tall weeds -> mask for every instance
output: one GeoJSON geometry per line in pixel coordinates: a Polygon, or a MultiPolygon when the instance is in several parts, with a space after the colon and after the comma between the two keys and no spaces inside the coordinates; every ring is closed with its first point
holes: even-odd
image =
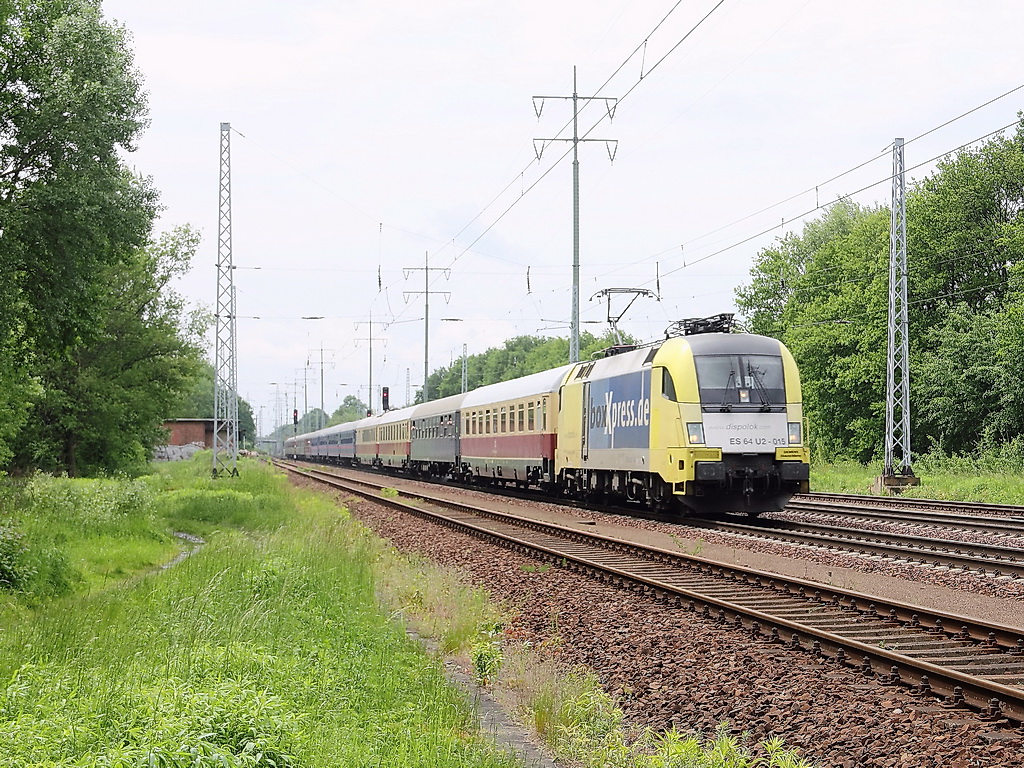
{"type": "Polygon", "coordinates": [[[471,712],[413,641],[377,609],[373,561],[380,545],[330,503],[317,497],[294,496],[281,476],[247,465],[239,482],[212,489],[201,475],[190,490],[180,467],[151,484],[171,495],[155,505],[176,521],[208,532],[209,544],[170,570],[80,597],[51,602],[34,616],[6,613],[0,647],[0,766],[229,766],[511,766],[513,761],[477,740],[471,712]]]}

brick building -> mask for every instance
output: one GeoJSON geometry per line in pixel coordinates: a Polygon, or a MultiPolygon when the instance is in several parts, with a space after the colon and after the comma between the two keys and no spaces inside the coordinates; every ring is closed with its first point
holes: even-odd
{"type": "Polygon", "coordinates": [[[207,448],[213,448],[213,419],[191,418],[166,420],[163,425],[170,433],[167,442],[168,446],[201,445],[207,448]]]}

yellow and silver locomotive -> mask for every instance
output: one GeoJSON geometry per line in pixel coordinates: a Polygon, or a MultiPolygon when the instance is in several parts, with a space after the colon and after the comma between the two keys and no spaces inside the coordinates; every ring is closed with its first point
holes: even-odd
{"type": "Polygon", "coordinates": [[[556,462],[564,485],[578,495],[613,495],[667,509],[677,506],[698,513],[742,511],[752,514],[781,509],[792,494],[808,490],[809,452],[805,444],[799,373],[790,352],[778,340],[750,334],[703,333],[666,339],[661,343],[577,366],[562,385],[556,462]]]}

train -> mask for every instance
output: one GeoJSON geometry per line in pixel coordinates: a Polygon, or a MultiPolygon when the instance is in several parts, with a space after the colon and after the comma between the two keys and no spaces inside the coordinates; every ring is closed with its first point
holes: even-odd
{"type": "Polygon", "coordinates": [[[637,505],[660,512],[702,515],[742,511],[752,516],[782,509],[792,495],[809,491],[809,455],[798,368],[789,350],[777,339],[747,333],[701,332],[699,327],[648,345],[617,347],[597,359],[579,362],[288,438],[284,449],[288,459],[382,470],[483,486],[512,486],[537,489],[548,495],[611,504],[637,505]]]}

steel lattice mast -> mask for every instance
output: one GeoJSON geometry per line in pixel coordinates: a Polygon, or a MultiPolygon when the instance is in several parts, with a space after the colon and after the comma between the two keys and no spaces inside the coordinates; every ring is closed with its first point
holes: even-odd
{"type": "Polygon", "coordinates": [[[213,476],[237,476],[238,424],[236,336],[236,314],[231,237],[230,129],[230,123],[220,123],[220,136],[219,232],[217,259],[217,293],[215,323],[214,399],[213,476]]]}
{"type": "MultiPolygon", "coordinates": [[[[888,338],[884,471],[883,478],[912,477],[910,442],[909,360],[906,210],[905,201],[904,139],[896,138],[894,142],[889,277],[888,338]]],[[[901,485],[899,481],[888,485],[901,485]]]]}

